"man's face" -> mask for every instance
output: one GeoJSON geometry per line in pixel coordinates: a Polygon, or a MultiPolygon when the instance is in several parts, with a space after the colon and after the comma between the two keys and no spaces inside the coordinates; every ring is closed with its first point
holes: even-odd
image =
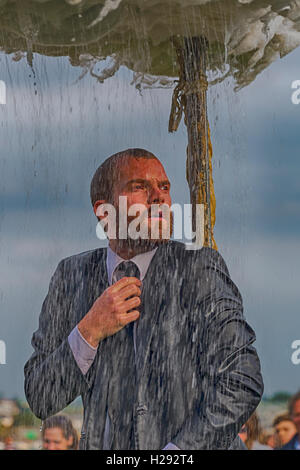
{"type": "Polygon", "coordinates": [[[296,433],[296,428],[293,422],[286,420],[288,421],[283,421],[278,424],[275,426],[276,444],[278,446],[282,446],[289,442],[296,433]]]}
{"type": "Polygon", "coordinates": [[[59,428],[47,428],[44,433],[43,442],[43,449],[46,450],[68,450],[72,443],[73,439],[71,435],[67,440],[63,435],[62,430],[59,428]]]}
{"type": "MultiPolygon", "coordinates": [[[[145,208],[147,218],[144,220],[148,227],[148,238],[152,241],[162,239],[163,228],[172,233],[172,214],[170,214],[170,222],[160,213],[151,218],[151,206],[164,204],[169,207],[171,206],[170,187],[170,183],[162,165],[157,159],[148,159],[127,157],[120,166],[113,196],[113,204],[118,214],[119,206],[119,196],[127,196],[127,214],[130,207],[135,204],[142,204],[145,208]],[[159,239],[151,237],[151,225],[158,228],[159,235],[159,239]]],[[[140,213],[139,211],[136,215],[127,215],[127,221],[128,226],[140,213]]]]}
{"type": "Polygon", "coordinates": [[[294,422],[297,429],[297,433],[300,433],[300,400],[297,400],[294,405],[293,408],[292,418],[294,422]]]}

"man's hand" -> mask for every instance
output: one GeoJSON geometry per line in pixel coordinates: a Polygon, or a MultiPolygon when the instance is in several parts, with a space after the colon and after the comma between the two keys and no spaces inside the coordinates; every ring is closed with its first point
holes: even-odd
{"type": "Polygon", "coordinates": [[[140,297],[141,293],[140,287],[142,283],[140,280],[134,277],[124,277],[108,288],[103,293],[94,303],[90,310],[78,324],[78,329],[81,334],[92,347],[97,347],[101,340],[116,333],[129,323],[139,318],[139,310],[129,311],[141,305],[140,297]]]}

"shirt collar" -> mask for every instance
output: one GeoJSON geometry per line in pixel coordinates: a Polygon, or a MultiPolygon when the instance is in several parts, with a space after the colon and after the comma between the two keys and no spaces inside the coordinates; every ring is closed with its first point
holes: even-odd
{"type": "MultiPolygon", "coordinates": [[[[143,280],[146,275],[148,268],[153,257],[158,247],[157,247],[152,250],[144,253],[138,254],[129,260],[136,264],[140,271],[140,279],[143,280]]],[[[107,254],[106,263],[109,283],[111,286],[112,282],[112,277],[114,272],[116,268],[121,262],[126,261],[122,258],[116,253],[108,246],[107,249],[107,254]]]]}

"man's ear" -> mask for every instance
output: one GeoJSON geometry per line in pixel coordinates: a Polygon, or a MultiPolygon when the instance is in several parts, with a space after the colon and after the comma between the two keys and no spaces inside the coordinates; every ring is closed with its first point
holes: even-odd
{"type": "Polygon", "coordinates": [[[108,203],[107,202],[107,201],[103,199],[104,200],[97,200],[94,204],[93,209],[96,216],[99,221],[105,217],[105,215],[98,216],[97,214],[97,210],[100,205],[108,203]]]}

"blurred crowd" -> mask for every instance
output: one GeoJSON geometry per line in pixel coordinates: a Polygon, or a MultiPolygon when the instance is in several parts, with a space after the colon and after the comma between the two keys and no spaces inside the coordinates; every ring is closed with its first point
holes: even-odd
{"type": "MultiPolygon", "coordinates": [[[[300,391],[292,396],[288,404],[288,412],[274,416],[272,426],[272,430],[267,431],[262,428],[258,414],[255,412],[243,426],[240,431],[239,435],[248,450],[300,450],[300,391]]],[[[70,418],[62,414],[58,414],[43,421],[41,428],[41,438],[42,444],[38,447],[46,450],[77,450],[79,443],[79,435],[70,418]]],[[[5,437],[2,448],[8,450],[14,450],[15,448],[12,437],[5,437]]]]}
{"type": "Polygon", "coordinates": [[[257,413],[254,413],[242,428],[239,434],[244,443],[249,450],[300,450],[300,391],[293,395],[288,404],[288,412],[286,413],[275,416],[272,425],[273,427],[272,432],[265,432],[262,428],[257,413]]]}

